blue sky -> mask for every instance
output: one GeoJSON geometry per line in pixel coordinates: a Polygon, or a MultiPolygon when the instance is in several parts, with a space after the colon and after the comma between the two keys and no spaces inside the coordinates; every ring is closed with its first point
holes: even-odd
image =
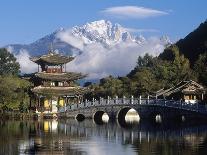
{"type": "Polygon", "coordinates": [[[155,36],[168,35],[172,40],[176,40],[185,36],[194,29],[207,19],[207,12],[206,8],[207,4],[207,0],[103,0],[49,0],[0,0],[0,7],[0,46],[13,43],[22,43],[26,44],[34,41],[45,35],[49,34],[60,27],[68,28],[77,25],[81,25],[93,21],[103,19],[109,20],[114,23],[118,23],[125,27],[134,29],[145,36],[155,36]],[[135,12],[129,10],[128,13],[129,6],[134,9],[135,12]],[[142,17],[139,16],[143,13],[142,17]],[[125,11],[122,11],[123,8],[125,11]]]}

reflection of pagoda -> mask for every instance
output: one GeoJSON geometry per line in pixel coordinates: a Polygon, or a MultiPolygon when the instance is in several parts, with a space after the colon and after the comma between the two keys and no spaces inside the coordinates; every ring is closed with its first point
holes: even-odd
{"type": "Polygon", "coordinates": [[[39,57],[34,57],[30,60],[38,64],[38,71],[35,75],[33,79],[34,86],[35,86],[32,90],[32,91],[35,95],[36,101],[36,107],[38,112],[49,113],[57,113],[58,109],[58,107],[65,106],[69,104],[76,104],[80,103],[83,99],[83,95],[86,91],[87,90],[75,84],[75,80],[77,80],[86,77],[80,73],[66,72],[66,64],[74,59],[74,57],[70,57],[59,55],[61,54],[56,54],[50,51],[47,55],[43,55],[39,57]],[[41,71],[40,69],[41,66],[41,71]]]}

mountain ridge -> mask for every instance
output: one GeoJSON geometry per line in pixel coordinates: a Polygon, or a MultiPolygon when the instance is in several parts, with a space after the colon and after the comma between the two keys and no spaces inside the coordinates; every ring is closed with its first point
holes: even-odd
{"type": "MultiPolygon", "coordinates": [[[[4,47],[9,48],[13,50],[13,52],[17,54],[20,50],[27,50],[31,56],[46,54],[49,49],[50,49],[52,42],[53,49],[55,49],[62,54],[71,55],[74,53],[82,53],[81,49],[78,48],[71,44],[67,43],[57,36],[61,33],[65,33],[69,30],[73,37],[77,38],[78,39],[84,43],[84,45],[88,45],[94,43],[99,43],[105,47],[107,48],[115,46],[115,45],[123,42],[125,43],[129,43],[131,42],[136,43],[141,45],[142,44],[147,43],[147,39],[141,35],[135,36],[131,34],[131,33],[126,30],[128,29],[121,26],[121,25],[117,23],[113,24],[109,21],[103,20],[101,20],[97,21],[91,22],[81,26],[75,26],[70,29],[60,28],[49,34],[29,44],[11,44],[4,47]]],[[[166,37],[161,37],[160,40],[163,44],[167,44],[171,43],[168,37],[164,36],[166,37]]]]}
{"type": "Polygon", "coordinates": [[[195,30],[191,32],[184,38],[179,40],[176,44],[179,48],[181,53],[185,55],[184,56],[190,60],[191,64],[192,64],[198,59],[199,55],[204,53],[207,52],[207,19],[206,21],[200,24],[195,30]]]}

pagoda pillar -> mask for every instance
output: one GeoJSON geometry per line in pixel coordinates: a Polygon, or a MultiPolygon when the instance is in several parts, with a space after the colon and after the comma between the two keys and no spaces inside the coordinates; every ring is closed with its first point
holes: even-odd
{"type": "Polygon", "coordinates": [[[65,73],[66,71],[66,62],[65,64],[65,73]]]}

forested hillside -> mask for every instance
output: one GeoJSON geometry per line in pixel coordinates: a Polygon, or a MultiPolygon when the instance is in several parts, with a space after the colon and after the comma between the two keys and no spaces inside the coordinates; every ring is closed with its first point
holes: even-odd
{"type": "MultiPolygon", "coordinates": [[[[203,54],[207,52],[207,21],[203,22],[205,23],[201,23],[199,27],[190,33],[183,39],[181,39],[175,44],[179,49],[182,54],[184,54],[185,57],[188,58],[191,64],[191,66],[193,66],[195,62],[199,57],[200,54],[203,54]]],[[[166,55],[166,52],[170,52],[166,50],[161,54],[161,58],[164,55],[166,55]]]]}

